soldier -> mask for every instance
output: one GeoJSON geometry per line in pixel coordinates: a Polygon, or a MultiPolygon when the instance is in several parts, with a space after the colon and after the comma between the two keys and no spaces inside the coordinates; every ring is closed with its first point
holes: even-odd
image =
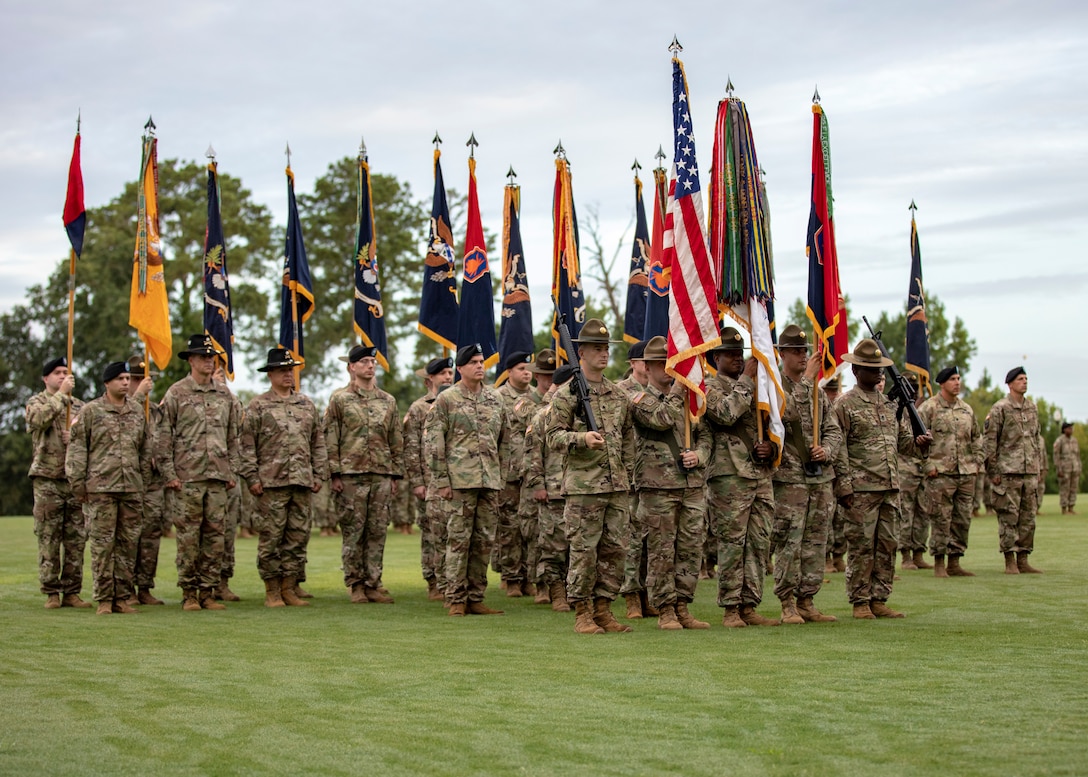
{"type": "MultiPolygon", "coordinates": [[[[219,584],[214,592],[217,600],[237,602],[241,598],[229,588],[229,581],[233,576],[235,565],[235,542],[241,520],[242,506],[242,484],[236,481],[234,486],[228,489],[228,496],[226,519],[224,525],[224,552],[219,584]]],[[[242,404],[230,389],[227,383],[225,369],[225,361],[221,358],[217,358],[216,368],[212,380],[225,388],[230,396],[234,410],[244,422],[244,412],[242,404]]],[[[298,580],[305,580],[305,554],[306,544],[303,548],[303,565],[298,580]]],[[[296,592],[299,596],[312,597],[296,586],[296,592]]],[[[309,538],[309,523],[307,522],[306,539],[307,546],[309,538]]]]}
{"type": "Polygon", "coordinates": [[[788,399],[784,420],[786,430],[781,464],[773,476],[775,519],[772,541],[774,564],[775,593],[782,604],[782,623],[792,624],[811,622],[833,622],[837,618],[821,613],[812,601],[822,586],[828,534],[835,503],[832,484],[835,474],[833,463],[842,444],[842,433],[826,395],[816,384],[822,358],[822,354],[809,354],[807,335],[799,326],[789,325],[783,330],[778,343],[781,358],[783,389],[788,399]],[[815,415],[819,418],[818,435],[814,435],[815,415]]]}
{"type": "Polygon", "coordinates": [[[710,352],[717,368],[717,375],[708,382],[705,415],[715,439],[714,454],[707,472],[710,505],[715,535],[718,541],[718,605],[724,609],[723,625],[727,627],[778,626],[780,621],[762,616],[755,610],[761,602],[774,510],[772,477],[776,455],[773,442],[757,439],[755,384],[757,365],[755,358],[744,359],[744,345],[740,334],[733,326],[722,329],[721,344],[710,352]]]}
{"type": "Polygon", "coordinates": [[[1059,484],[1061,509],[1063,514],[1076,515],[1074,508],[1078,490],[1082,466],[1078,441],[1073,435],[1073,422],[1063,421],[1061,428],[1061,434],[1055,441],[1053,445],[1053,460],[1059,484]]]}
{"type": "Polygon", "coordinates": [[[530,419],[528,413],[515,414],[514,406],[528,397],[533,374],[529,369],[533,362],[532,354],[527,352],[516,352],[509,354],[501,368],[507,372],[507,380],[497,391],[503,402],[508,425],[507,433],[504,437],[505,447],[501,454],[503,464],[505,484],[499,495],[499,510],[493,550],[493,567],[501,576],[508,598],[536,594],[527,580],[524,552],[525,541],[522,535],[518,514],[521,492],[521,476],[520,465],[524,457],[524,431],[530,419]]]}
{"type": "MultiPolygon", "coordinates": [[[[930,520],[927,508],[929,501],[925,494],[927,483],[923,475],[923,462],[916,456],[898,453],[900,492],[900,524],[896,527],[898,548],[902,556],[901,567],[905,570],[921,569],[925,571],[934,567],[924,559],[930,520]]],[[[923,400],[918,373],[906,373],[906,377],[915,393],[915,406],[920,407],[923,400]]],[[[883,394],[884,388],[882,383],[878,389],[883,394]]]]}
{"type": "Polygon", "coordinates": [[[451,616],[503,614],[486,606],[483,601],[487,586],[487,572],[498,516],[498,493],[504,484],[503,467],[499,454],[506,423],[502,400],[495,390],[483,384],[485,368],[482,347],[478,344],[460,347],[455,360],[462,379],[438,396],[428,416],[425,428],[425,443],[439,499],[450,501],[445,569],[446,583],[445,595],[451,616]]]}
{"type": "Polygon", "coordinates": [[[247,482],[250,493],[257,498],[257,509],[261,517],[257,562],[258,571],[265,585],[265,607],[304,606],[310,604],[295,593],[297,577],[302,568],[304,547],[311,515],[311,494],[318,492],[327,476],[327,456],[320,418],[312,400],[295,391],[294,367],[302,366],[286,348],[269,349],[265,365],[257,370],[269,374],[270,390],[254,398],[249,404],[243,425],[241,474],[247,482]]]}
{"type": "Polygon", "coordinates": [[[171,516],[177,533],[178,585],[183,591],[183,609],[187,611],[226,609],[213,597],[221,582],[224,550],[224,529],[227,518],[228,490],[236,485],[240,462],[238,444],[241,418],[232,396],[226,388],[212,379],[220,354],[207,334],[197,334],[189,337],[186,349],[177,354],[189,363],[190,374],[168,388],[162,404],[163,416],[156,442],[156,458],[165,481],[167,513],[171,516]]]}
{"type": "Polygon", "coordinates": [[[1045,494],[1045,482],[1049,464],[1045,440],[1040,430],[1038,437],[1039,463],[1039,474],[1036,483],[1036,517],[1040,514],[1045,494]]]}
{"type": "Polygon", "coordinates": [[[674,383],[666,371],[667,343],[665,337],[655,336],[645,346],[643,358],[650,379],[646,389],[631,396],[636,439],[635,482],[638,495],[637,518],[635,523],[647,531],[647,583],[650,603],[658,613],[658,628],[663,630],[708,629],[710,625],[693,617],[688,608],[695,595],[704,540],[706,511],[705,469],[711,457],[713,437],[701,422],[685,431],[687,406],[685,389],[674,383]]]}
{"type": "Polygon", "coordinates": [[[348,355],[352,377],[351,387],[332,396],[325,413],[325,434],[332,490],[338,502],[342,537],[342,558],[345,584],[350,590],[352,603],[394,603],[393,599],[382,587],[383,561],[391,503],[404,472],[403,457],[403,432],[395,399],[376,385],[377,351],[373,346],[354,345],[348,355]]]}
{"type": "Polygon", "coordinates": [[[421,563],[424,579],[427,583],[429,600],[437,601],[442,599],[441,569],[444,565],[445,531],[446,516],[441,511],[442,502],[437,499],[428,499],[427,488],[430,479],[428,466],[423,453],[424,422],[437,396],[439,387],[451,385],[453,376],[452,359],[448,357],[438,357],[430,360],[422,371],[427,394],[411,404],[403,420],[405,476],[408,488],[419,506],[419,522],[421,530],[421,563]]]}
{"type": "MultiPolygon", "coordinates": [[[[832,516],[826,555],[825,574],[845,572],[845,555],[847,550],[844,525],[845,517],[845,509],[835,501],[832,516]]],[[[841,392],[842,378],[836,374],[824,382],[823,389],[832,408],[841,392]]]]}
{"type": "Polygon", "coordinates": [[[90,538],[94,592],[98,615],[137,612],[128,602],[134,594],[133,576],[142,519],[142,496],[145,482],[150,479],[151,439],[142,409],[128,397],[130,374],[126,362],[111,362],[102,371],[105,394],[84,406],[72,428],[65,466],[73,495],[81,500],[90,538]]]}
{"type": "Polygon", "coordinates": [[[835,495],[847,511],[845,526],[849,552],[846,574],[847,593],[856,619],[903,618],[903,614],[888,607],[886,603],[892,592],[896,552],[895,528],[899,518],[899,477],[897,452],[910,453],[927,450],[932,438],[927,434],[912,439],[906,420],[897,421],[895,407],[879,391],[884,368],[893,363],[883,356],[876,341],[864,338],[844,360],[851,364],[857,385],[837,400],[834,410],[845,438],[836,464],[835,495]]]}
{"type": "Polygon", "coordinates": [[[85,523],[79,501],[73,496],[65,474],[65,455],[70,436],[69,426],[76,420],[83,403],[72,395],[75,383],[64,356],[45,362],[42,371],[44,390],[30,398],[25,411],[26,428],[32,439],[33,457],[29,473],[32,483],[34,499],[34,529],[37,539],[40,589],[47,597],[45,609],[67,607],[90,608],[91,604],[80,599],[85,544],[87,537],[85,523]]]}
{"type": "Polygon", "coordinates": [[[1005,574],[1042,573],[1029,564],[1029,556],[1033,550],[1040,455],[1038,414],[1034,402],[1026,397],[1028,378],[1022,366],[1011,369],[1006,376],[1008,395],[993,406],[987,419],[983,447],[987,474],[990,480],[993,505],[997,512],[1000,540],[1000,550],[1005,556],[1005,574]]]}
{"type": "MultiPolygon", "coordinates": [[[[150,475],[144,483],[141,518],[133,580],[137,593],[135,600],[130,600],[128,604],[163,605],[163,601],[153,595],[162,535],[165,526],[163,478],[152,456],[150,475]]],[[[156,374],[149,371],[143,354],[133,354],[128,361],[130,377],[128,384],[128,395],[138,407],[147,409],[148,433],[153,451],[158,428],[162,417],[162,409],[159,403],[152,403],[147,401],[153,386],[152,376],[156,374]]]]}
{"type": "Polygon", "coordinates": [[[602,374],[608,365],[609,331],[599,319],[591,319],[582,326],[577,342],[580,365],[589,387],[589,401],[599,431],[589,431],[579,400],[570,391],[559,392],[553,400],[546,424],[547,444],[567,457],[562,493],[565,498],[564,517],[571,549],[566,593],[576,609],[575,632],[582,634],[631,631],[630,627],[616,621],[609,607],[621,588],[624,544],[629,531],[630,490],[633,478],[634,450],[633,422],[628,396],[602,374]]]}
{"type": "Polygon", "coordinates": [[[936,577],[975,576],[959,564],[966,551],[970,526],[976,476],[982,464],[982,441],[978,424],[971,406],[959,398],[961,379],[956,366],[948,366],[937,373],[936,380],[940,388],[938,394],[925,400],[918,412],[934,440],[924,467],[927,480],[925,486],[926,510],[932,522],[930,553],[934,556],[934,573],[936,577]]]}
{"type": "Polygon", "coordinates": [[[551,376],[551,385],[545,393],[543,404],[533,417],[526,430],[524,478],[523,487],[530,492],[537,508],[539,555],[537,574],[538,587],[547,589],[553,612],[570,612],[570,606],[567,597],[566,581],[569,570],[569,541],[566,535],[564,515],[565,501],[562,495],[562,485],[565,468],[565,454],[547,445],[546,430],[552,401],[559,389],[573,378],[573,369],[568,363],[557,368],[551,376]]]}

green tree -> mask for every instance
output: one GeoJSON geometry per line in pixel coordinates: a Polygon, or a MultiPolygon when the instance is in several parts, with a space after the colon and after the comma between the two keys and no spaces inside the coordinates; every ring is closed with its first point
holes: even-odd
{"type": "MultiPolygon", "coordinates": [[[[956,317],[950,324],[943,302],[933,293],[926,298],[926,312],[928,323],[931,381],[938,371],[948,365],[956,365],[964,378],[969,371],[971,361],[978,349],[974,338],[970,337],[962,318],[956,317]]],[[[894,318],[885,311],[872,323],[877,332],[882,334],[882,339],[892,359],[902,368],[905,360],[906,342],[906,304],[894,318]]]]}
{"type": "MultiPolygon", "coordinates": [[[[778,316],[776,322],[776,326],[779,332],[790,324],[795,324],[801,327],[810,339],[813,337],[813,328],[807,314],[807,303],[798,296],[787,310],[788,316],[785,320],[778,316]]],[[[850,318],[848,322],[848,340],[851,345],[855,344],[859,335],[860,319],[850,318]]],[[[844,298],[847,311],[851,310],[850,296],[845,294],[844,298]]]]}

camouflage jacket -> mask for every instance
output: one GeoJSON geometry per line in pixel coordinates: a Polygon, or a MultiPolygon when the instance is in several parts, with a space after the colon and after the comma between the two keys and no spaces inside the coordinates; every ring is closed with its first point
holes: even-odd
{"type": "Polygon", "coordinates": [[[889,401],[880,392],[866,392],[856,386],[838,397],[833,409],[843,433],[844,443],[836,462],[835,497],[840,497],[857,492],[891,490],[900,490],[898,453],[918,455],[907,419],[896,421],[896,404],[889,401]]]}
{"type": "Polygon", "coordinates": [[[389,393],[377,388],[369,390],[351,387],[338,392],[331,396],[325,412],[325,435],[329,471],[333,477],[348,474],[382,474],[401,479],[404,474],[403,449],[403,431],[395,400],[389,393]]]}
{"type": "Polygon", "coordinates": [[[236,481],[241,466],[239,444],[241,421],[240,403],[225,386],[215,383],[200,385],[190,375],[180,380],[168,389],[162,403],[163,416],[155,444],[155,460],[166,482],[177,479],[184,483],[205,480],[236,481]]]}
{"type": "Polygon", "coordinates": [[[941,395],[937,394],[927,399],[921,406],[918,412],[933,438],[923,470],[928,474],[932,472],[949,475],[976,475],[982,466],[982,442],[981,435],[972,407],[957,396],[949,404],[941,395]]]}
{"type": "Polygon", "coordinates": [[[1077,475],[1081,472],[1082,466],[1077,438],[1060,434],[1053,444],[1053,463],[1057,472],[1077,475]]]}
{"type": "Polygon", "coordinates": [[[634,482],[637,489],[680,489],[692,487],[702,487],[705,483],[705,471],[712,455],[713,436],[701,421],[691,427],[692,449],[698,454],[699,464],[690,470],[682,470],[678,464],[679,453],[685,449],[684,417],[686,412],[683,391],[672,391],[667,396],[651,385],[631,394],[632,410],[636,440],[634,482]]]}
{"type": "Polygon", "coordinates": [[[71,422],[75,422],[83,404],[80,400],[58,392],[51,394],[44,390],[31,398],[25,409],[26,428],[32,439],[33,455],[29,476],[56,479],[65,479],[65,445],[62,438],[65,427],[67,414],[66,407],[71,406],[71,422]]]}
{"type": "Polygon", "coordinates": [[[507,421],[503,401],[494,388],[483,385],[478,393],[474,394],[465,390],[462,383],[458,383],[439,394],[425,420],[425,455],[431,464],[433,483],[437,488],[502,490],[506,482],[499,454],[507,421]]]}
{"type": "Polygon", "coordinates": [[[646,389],[644,385],[635,380],[633,376],[629,376],[617,382],[616,385],[624,391],[630,396],[632,396],[646,389]]]}
{"type": "Polygon", "coordinates": [[[272,390],[253,398],[248,406],[242,428],[241,442],[242,464],[240,473],[249,485],[259,483],[265,488],[292,486],[310,487],[328,478],[326,448],[320,416],[313,402],[305,395],[293,393],[286,397],[279,397],[272,390]]]}
{"type": "Polygon", "coordinates": [[[523,488],[533,491],[544,487],[550,500],[561,499],[565,466],[565,452],[553,449],[547,444],[546,429],[551,406],[550,397],[546,397],[528,425],[526,434],[523,488]]]}
{"type": "Polygon", "coordinates": [[[723,475],[731,475],[750,480],[769,478],[773,475],[773,462],[759,463],[751,456],[757,441],[756,409],[754,393],[755,385],[752,379],[744,375],[737,379],[731,378],[720,372],[707,382],[705,419],[714,437],[714,452],[706,474],[708,480],[723,475]]]}
{"type": "Polygon", "coordinates": [[[1032,400],[1025,398],[1019,406],[1006,395],[993,406],[987,418],[983,449],[987,474],[991,477],[1008,474],[1038,475],[1045,450],[1039,443],[1039,421],[1036,406],[1032,400]]]}
{"type": "Polygon", "coordinates": [[[820,424],[820,444],[826,451],[827,459],[820,463],[821,474],[816,477],[805,476],[802,457],[795,444],[794,427],[799,426],[801,440],[805,446],[811,447],[813,440],[813,399],[815,386],[807,376],[796,382],[782,374],[782,387],[788,399],[783,414],[785,429],[781,464],[773,476],[774,482],[819,484],[833,481],[835,476],[834,462],[842,445],[843,434],[824,390],[818,389],[820,424]]]}
{"type": "Polygon", "coordinates": [[[547,443],[555,450],[567,456],[562,494],[601,494],[630,490],[633,484],[634,450],[634,431],[629,398],[623,390],[605,378],[599,383],[589,383],[591,407],[600,432],[605,441],[605,447],[599,451],[586,447],[585,438],[588,430],[582,417],[576,412],[579,403],[570,389],[560,389],[554,396],[546,424],[547,443]]]}
{"type": "Polygon", "coordinates": [[[424,421],[435,400],[435,396],[427,395],[414,401],[405,415],[403,422],[405,476],[409,490],[422,486],[426,486],[428,481],[428,466],[423,453],[424,431],[424,421]]]}
{"type": "Polygon", "coordinates": [[[74,492],[101,493],[143,493],[151,474],[152,437],[141,405],[126,397],[124,404],[119,407],[113,405],[103,396],[84,405],[72,429],[65,464],[68,480],[74,492]]]}
{"type": "Polygon", "coordinates": [[[500,453],[506,482],[518,481],[521,477],[521,466],[524,459],[525,430],[532,416],[531,410],[534,405],[530,389],[519,393],[508,381],[496,390],[503,401],[508,426],[504,439],[503,449],[500,453]]]}

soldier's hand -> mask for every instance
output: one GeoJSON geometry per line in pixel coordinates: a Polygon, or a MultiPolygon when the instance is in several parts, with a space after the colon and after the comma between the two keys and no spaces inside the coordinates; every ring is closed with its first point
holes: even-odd
{"type": "Polygon", "coordinates": [[[938,472],[935,470],[933,470],[926,473],[926,477],[930,479],[935,478],[938,476],[938,472]]]}
{"type": "Polygon", "coordinates": [[[391,481],[391,493],[393,497],[397,496],[399,489],[399,481],[395,479],[391,481]]]}
{"type": "Polygon", "coordinates": [[[846,509],[851,509],[853,505],[854,500],[854,496],[851,492],[851,494],[847,494],[839,498],[838,503],[846,509]]]}
{"type": "Polygon", "coordinates": [[[991,478],[991,484],[994,485],[1000,485],[1002,481],[1001,477],[1000,475],[996,475],[991,478]]]}
{"type": "Polygon", "coordinates": [[[811,380],[815,380],[819,373],[822,362],[822,354],[818,353],[813,353],[808,359],[806,363],[806,367],[803,375],[811,380]]]}
{"type": "Polygon", "coordinates": [[[323,484],[320,480],[316,480],[311,488],[312,493],[317,493],[322,489],[323,484]]]}
{"type": "Polygon", "coordinates": [[[140,382],[134,394],[134,398],[140,402],[143,402],[150,394],[153,387],[153,380],[149,377],[145,377],[140,382]]]}
{"type": "Polygon", "coordinates": [[[915,442],[916,446],[924,450],[929,447],[933,440],[932,436],[928,433],[924,435],[920,435],[915,438],[915,442]]]}
{"type": "Polygon", "coordinates": [[[773,445],[768,441],[762,441],[755,446],[753,450],[754,457],[758,460],[764,461],[770,458],[773,452],[773,445]]]}
{"type": "Polygon", "coordinates": [[[59,391],[63,394],[70,396],[73,392],[75,384],[75,380],[73,375],[70,373],[64,377],[60,385],[59,391]]]}
{"type": "Polygon", "coordinates": [[[254,482],[249,486],[249,490],[251,494],[255,496],[259,496],[263,495],[263,485],[259,482],[254,482]]]}
{"type": "Polygon", "coordinates": [[[754,380],[757,374],[759,361],[754,357],[750,357],[746,360],[742,374],[754,380]]]}
{"type": "Polygon", "coordinates": [[[697,467],[699,463],[698,451],[689,450],[683,452],[681,455],[681,462],[685,468],[690,469],[697,467]]]}
{"type": "Polygon", "coordinates": [[[61,432],[61,438],[64,445],[68,445],[70,441],[70,430],[66,429],[61,432]]]}
{"type": "Polygon", "coordinates": [[[169,481],[164,484],[164,488],[177,491],[181,489],[181,481],[176,478],[169,481]]]}
{"type": "Polygon", "coordinates": [[[813,461],[822,462],[827,460],[827,454],[826,450],[822,445],[815,444],[810,447],[810,457],[813,461]]]}
{"type": "Polygon", "coordinates": [[[333,492],[338,494],[343,492],[343,482],[341,477],[335,475],[331,477],[331,488],[333,492]]]}
{"type": "Polygon", "coordinates": [[[417,499],[421,500],[425,500],[426,494],[426,486],[418,486],[413,489],[413,493],[417,499]]]}
{"type": "Polygon", "coordinates": [[[452,487],[444,487],[439,489],[438,494],[442,499],[448,500],[452,498],[452,487]]]}
{"type": "Polygon", "coordinates": [[[599,432],[589,431],[585,433],[585,439],[586,447],[593,450],[600,450],[605,448],[605,441],[602,435],[599,432]]]}
{"type": "Polygon", "coordinates": [[[543,503],[547,501],[548,497],[547,490],[544,488],[540,488],[533,491],[532,496],[535,501],[543,503]]]}
{"type": "Polygon", "coordinates": [[[232,479],[227,481],[226,482],[226,486],[228,490],[233,488],[237,485],[237,481],[232,479]]]}

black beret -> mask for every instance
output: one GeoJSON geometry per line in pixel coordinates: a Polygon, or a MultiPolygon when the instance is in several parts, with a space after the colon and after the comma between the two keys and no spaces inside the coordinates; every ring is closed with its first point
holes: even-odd
{"type": "Polygon", "coordinates": [[[107,364],[102,373],[102,382],[107,383],[112,380],[129,371],[127,362],[112,362],[107,364]]]}
{"type": "Polygon", "coordinates": [[[438,357],[440,358],[435,358],[428,362],[425,368],[426,375],[434,376],[446,369],[452,368],[453,364],[451,357],[438,357]]]}
{"type": "Polygon", "coordinates": [[[458,349],[456,353],[456,366],[461,367],[467,365],[475,355],[483,355],[482,346],[478,343],[464,346],[458,349]]]}
{"type": "Polygon", "coordinates": [[[503,365],[503,370],[506,371],[510,370],[518,364],[525,363],[532,363],[532,353],[521,351],[515,351],[507,357],[503,365]]]}
{"type": "Polygon", "coordinates": [[[553,383],[560,386],[570,381],[574,374],[574,368],[569,364],[563,364],[555,370],[552,377],[553,379],[553,383]]]}
{"type": "Polygon", "coordinates": [[[628,361],[639,360],[643,357],[648,340],[641,340],[631,345],[628,351],[627,357],[628,361]]]}
{"type": "Polygon", "coordinates": [[[1022,366],[1018,366],[1010,370],[1007,374],[1005,379],[1005,383],[1008,384],[1012,382],[1021,375],[1026,375],[1026,372],[1022,366]]]}
{"type": "Polygon", "coordinates": [[[67,358],[63,356],[52,360],[48,361],[43,365],[42,372],[43,377],[50,375],[53,371],[59,367],[67,367],[67,358]]]}
{"type": "Polygon", "coordinates": [[[1063,431],[1068,428],[1072,428],[1074,426],[1073,422],[1068,421],[1064,421],[1061,426],[1061,430],[1063,431]]]}
{"type": "Polygon", "coordinates": [[[958,367],[953,365],[944,368],[937,373],[936,378],[937,385],[941,385],[953,376],[959,374],[958,367]]]}
{"type": "Polygon", "coordinates": [[[348,358],[348,363],[355,363],[364,358],[372,358],[376,356],[377,351],[376,347],[370,346],[356,345],[349,351],[348,358]]]}

